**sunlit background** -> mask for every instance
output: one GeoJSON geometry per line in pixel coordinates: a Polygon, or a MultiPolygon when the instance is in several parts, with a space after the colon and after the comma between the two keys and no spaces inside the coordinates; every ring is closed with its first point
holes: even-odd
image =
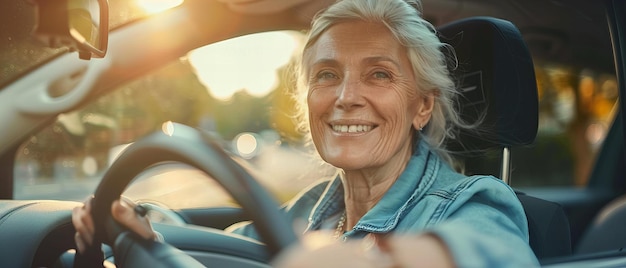
{"type": "MultiPolygon", "coordinates": [[[[300,43],[301,39],[297,34],[286,32],[273,32],[269,33],[254,34],[232,39],[194,50],[189,55],[189,60],[198,76],[201,83],[206,86],[212,96],[220,100],[229,100],[236,91],[245,91],[252,96],[259,97],[265,96],[276,87],[279,81],[277,70],[286,65],[293,56],[300,43]]],[[[184,0],[136,0],[139,7],[149,14],[160,12],[180,5],[184,0]]]]}
{"type": "Polygon", "coordinates": [[[177,6],[183,3],[183,0],[136,0],[138,6],[140,7],[146,12],[150,14],[157,13],[177,6]]]}
{"type": "Polygon", "coordinates": [[[255,97],[261,97],[267,95],[271,90],[275,89],[279,81],[277,70],[286,65],[293,56],[299,44],[299,40],[297,34],[286,32],[271,32],[251,35],[228,40],[194,50],[189,55],[189,60],[196,72],[201,83],[207,87],[215,98],[222,100],[227,100],[236,92],[242,90],[255,97]]]}

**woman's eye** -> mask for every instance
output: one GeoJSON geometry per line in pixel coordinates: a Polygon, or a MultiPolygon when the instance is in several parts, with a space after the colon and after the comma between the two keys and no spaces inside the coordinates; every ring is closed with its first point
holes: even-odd
{"type": "Polygon", "coordinates": [[[330,72],[321,72],[316,76],[317,80],[323,80],[336,79],[337,77],[334,73],[330,72]]]}
{"type": "Polygon", "coordinates": [[[377,79],[389,79],[391,76],[386,72],[381,71],[377,71],[373,73],[373,77],[377,79]]]}

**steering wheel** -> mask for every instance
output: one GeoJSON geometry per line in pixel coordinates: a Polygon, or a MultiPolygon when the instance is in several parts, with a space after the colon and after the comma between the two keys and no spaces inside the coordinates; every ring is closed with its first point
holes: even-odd
{"type": "Polygon", "coordinates": [[[278,210],[278,204],[260,184],[238,164],[231,159],[209,135],[191,127],[176,123],[165,122],[162,129],[130,145],[111,166],[96,189],[92,203],[92,215],[95,225],[95,239],[113,247],[115,263],[146,266],[146,261],[154,261],[162,267],[187,267],[196,266],[195,260],[170,245],[154,241],[146,241],[126,230],[113,219],[111,213],[112,202],[118,199],[128,184],[142,171],[155,164],[174,161],[190,165],[204,171],[222,185],[250,216],[259,235],[265,243],[270,255],[274,255],[298,240],[286,215],[278,210]]]}

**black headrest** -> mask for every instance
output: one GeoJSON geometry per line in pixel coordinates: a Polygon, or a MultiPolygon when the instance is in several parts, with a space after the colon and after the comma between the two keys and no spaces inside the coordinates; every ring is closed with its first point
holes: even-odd
{"type": "Polygon", "coordinates": [[[462,117],[468,122],[472,123],[484,117],[478,131],[462,131],[459,136],[459,142],[463,143],[463,148],[480,150],[497,147],[524,145],[532,143],[536,136],[538,124],[538,104],[537,87],[532,59],[519,30],[510,22],[499,19],[487,17],[475,17],[454,22],[443,26],[438,29],[442,41],[448,43],[454,48],[458,61],[458,67],[453,73],[458,77],[461,94],[459,100],[462,117]]]}

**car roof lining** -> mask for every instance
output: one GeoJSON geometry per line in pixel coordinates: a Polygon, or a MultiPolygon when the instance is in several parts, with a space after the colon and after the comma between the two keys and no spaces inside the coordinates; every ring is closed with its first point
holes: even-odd
{"type": "Polygon", "coordinates": [[[576,68],[589,68],[613,73],[614,69],[610,39],[606,23],[605,7],[602,1],[574,0],[556,0],[552,1],[538,0],[525,0],[522,6],[518,0],[484,0],[471,2],[463,0],[423,0],[425,17],[437,26],[445,24],[462,18],[474,16],[488,16],[505,19],[511,22],[519,28],[535,60],[547,60],[551,63],[564,63],[576,68]]]}

